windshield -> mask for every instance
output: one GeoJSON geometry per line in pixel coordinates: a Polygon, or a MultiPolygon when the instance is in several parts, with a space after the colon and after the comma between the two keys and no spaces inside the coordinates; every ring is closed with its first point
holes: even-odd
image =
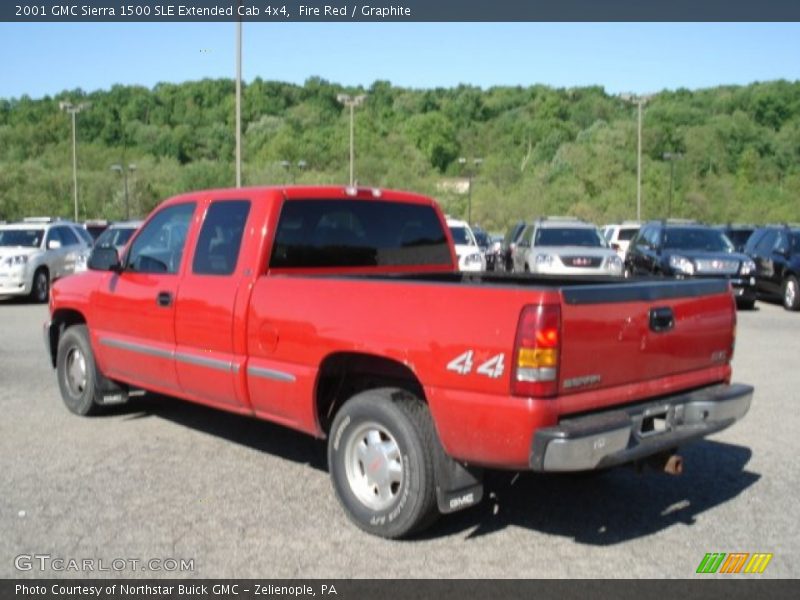
{"type": "Polygon", "coordinates": [[[468,231],[465,227],[451,226],[449,228],[453,237],[455,245],[476,245],[472,238],[468,231]]]}
{"type": "Polygon", "coordinates": [[[106,229],[96,240],[96,246],[111,246],[120,247],[126,244],[134,232],[136,228],[117,228],[115,227],[106,229]]]}
{"type": "Polygon", "coordinates": [[[40,246],[44,233],[43,229],[9,229],[0,231],[0,246],[9,247],[28,247],[35,248],[40,246]]]}
{"type": "Polygon", "coordinates": [[[664,244],[664,249],[690,250],[712,252],[733,252],[733,246],[726,236],[721,232],[713,229],[691,228],[678,229],[668,228],[665,231],[664,244]]]}
{"type": "Polygon", "coordinates": [[[618,239],[620,241],[630,241],[639,230],[637,226],[636,228],[621,228],[619,232],[618,239]]]}
{"type": "Polygon", "coordinates": [[[800,253],[800,233],[795,233],[791,239],[791,253],[800,253]]]}
{"type": "Polygon", "coordinates": [[[475,230],[473,232],[477,242],[480,247],[488,247],[490,243],[489,237],[487,233],[481,230],[475,230]]]}
{"type": "Polygon", "coordinates": [[[604,237],[596,229],[582,228],[539,228],[536,233],[536,237],[534,243],[535,246],[570,246],[593,247],[599,247],[603,248],[607,247],[604,237]]]}

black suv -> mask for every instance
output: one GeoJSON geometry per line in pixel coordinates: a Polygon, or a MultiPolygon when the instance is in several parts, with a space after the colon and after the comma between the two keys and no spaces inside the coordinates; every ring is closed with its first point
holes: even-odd
{"type": "Polygon", "coordinates": [[[509,228],[502,243],[500,254],[500,265],[497,265],[497,270],[502,270],[509,272],[513,272],[514,257],[516,250],[517,244],[526,225],[525,221],[518,221],[509,228]]]}
{"type": "Polygon", "coordinates": [[[630,243],[625,260],[625,275],[629,277],[652,274],[680,278],[696,277],[729,279],[732,285],[737,304],[741,308],[753,308],[756,298],[755,263],[742,253],[736,253],[730,240],[720,231],[710,226],[681,221],[654,221],[644,225],[630,243]]]}
{"type": "Polygon", "coordinates": [[[749,239],[744,251],[756,264],[757,293],[777,299],[781,299],[786,310],[800,311],[800,290],[797,283],[800,278],[800,226],[777,225],[758,228],[749,239]]]}
{"type": "Polygon", "coordinates": [[[736,251],[739,252],[743,252],[745,245],[756,228],[754,225],[732,224],[722,225],[715,227],[724,233],[733,244],[736,251]]]}

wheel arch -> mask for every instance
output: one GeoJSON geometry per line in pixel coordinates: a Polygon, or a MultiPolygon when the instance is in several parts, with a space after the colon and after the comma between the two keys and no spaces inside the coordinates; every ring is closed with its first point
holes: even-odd
{"type": "Polygon", "coordinates": [[[327,356],[320,365],[315,392],[315,412],[319,429],[326,436],[338,411],[347,399],[358,393],[371,389],[393,387],[405,390],[413,394],[427,405],[427,400],[421,383],[411,367],[397,360],[374,354],[351,352],[337,352],[327,356]]]}
{"type": "Polygon", "coordinates": [[[58,349],[58,344],[61,336],[66,329],[77,324],[86,324],[85,316],[78,310],[67,308],[57,309],[53,314],[47,333],[49,337],[49,351],[52,366],[55,368],[58,349]]]}

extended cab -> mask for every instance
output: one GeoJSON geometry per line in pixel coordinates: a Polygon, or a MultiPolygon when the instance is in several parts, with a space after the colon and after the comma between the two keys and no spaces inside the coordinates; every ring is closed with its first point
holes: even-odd
{"type": "Polygon", "coordinates": [[[119,258],[114,248],[95,248],[87,274],[57,282],[53,289],[45,338],[64,402],[71,411],[85,416],[127,398],[131,390],[149,390],[272,421],[327,439],[329,466],[334,489],[349,518],[367,532],[395,538],[425,527],[438,515],[480,502],[483,467],[545,472],[591,470],[655,457],[676,467],[674,448],[722,429],[744,416],[751,403],[752,387],[730,383],[736,314],[727,281],[623,281],[603,277],[567,279],[458,273],[453,243],[440,210],[433,200],[409,193],[338,187],[220,189],[187,194],[165,201],[136,233],[119,258]]]}

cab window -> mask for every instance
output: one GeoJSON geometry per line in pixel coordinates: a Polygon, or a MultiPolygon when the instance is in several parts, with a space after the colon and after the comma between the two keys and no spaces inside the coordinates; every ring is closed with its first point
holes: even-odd
{"type": "Polygon", "coordinates": [[[70,228],[66,227],[57,227],[59,232],[63,246],[67,246],[78,245],[80,241],[77,236],[70,228]]]}
{"type": "Polygon", "coordinates": [[[191,202],[169,206],[159,211],[143,228],[132,244],[127,260],[126,269],[133,272],[172,274],[177,273],[180,265],[192,216],[195,209],[195,203],[191,202]]]}
{"type": "Polygon", "coordinates": [[[193,272],[197,274],[218,275],[228,275],[234,272],[238,259],[242,239],[251,204],[247,200],[213,201],[207,211],[197,244],[193,264],[193,272]]]}

